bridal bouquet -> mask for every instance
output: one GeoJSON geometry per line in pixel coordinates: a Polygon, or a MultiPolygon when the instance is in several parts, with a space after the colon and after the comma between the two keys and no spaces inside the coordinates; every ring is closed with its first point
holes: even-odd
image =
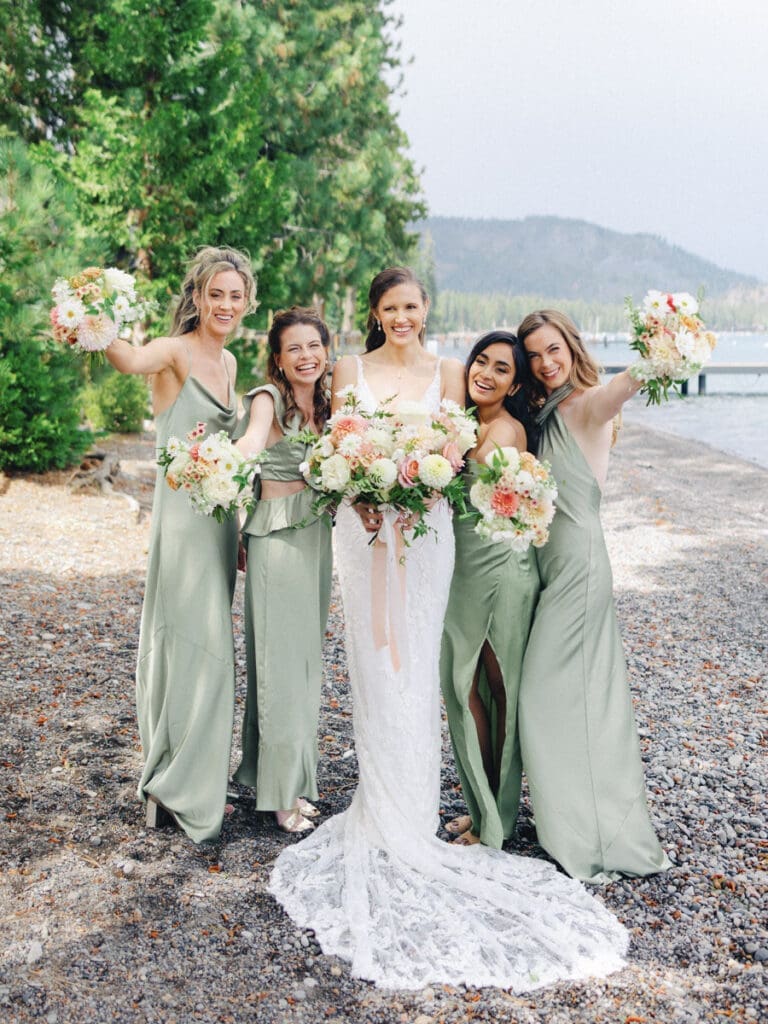
{"type": "Polygon", "coordinates": [[[669,294],[650,290],[645,297],[642,310],[635,308],[628,297],[626,301],[627,314],[631,323],[633,336],[629,346],[639,354],[639,359],[628,368],[633,379],[644,382],[640,392],[647,395],[647,404],[661,404],[662,399],[666,400],[670,389],[679,391],[679,385],[697,373],[709,359],[716,342],[715,334],[707,331],[698,313],[698,301],[688,293],[669,294]]]}
{"type": "Polygon", "coordinates": [[[555,514],[556,485],[547,462],[542,462],[528,452],[520,452],[514,447],[503,447],[490,452],[478,471],[478,478],[470,489],[469,499],[480,515],[474,532],[495,542],[505,543],[517,551],[525,551],[529,546],[542,547],[549,538],[548,528],[555,514]]]}
{"type": "Polygon", "coordinates": [[[415,517],[414,536],[422,536],[429,530],[424,517],[434,499],[444,497],[453,505],[464,508],[464,485],[458,474],[464,463],[464,455],[476,442],[476,422],[454,402],[443,400],[439,413],[431,414],[420,402],[404,402],[391,411],[385,408],[369,414],[361,409],[355,386],[343,390],[345,405],[330,418],[322,435],[306,438],[312,445],[302,471],[308,483],[320,493],[314,504],[314,511],[319,512],[344,500],[355,502],[361,500],[394,509],[405,518],[415,517]]]}
{"type": "Polygon", "coordinates": [[[219,523],[231,517],[240,509],[250,510],[253,506],[253,484],[257,459],[247,459],[235,448],[227,434],[223,431],[204,437],[206,426],[200,421],[184,441],[174,436],[170,437],[166,446],[159,449],[157,462],[164,470],[167,483],[174,490],[182,489],[187,492],[194,510],[202,515],[213,516],[219,523]]]}
{"type": "Polygon", "coordinates": [[[80,351],[99,352],[107,348],[117,337],[124,325],[139,319],[149,311],[151,304],[138,298],[135,288],[135,280],[132,275],[113,267],[105,268],[89,267],[70,278],[59,278],[51,289],[55,304],[49,313],[54,337],[80,351]]]}

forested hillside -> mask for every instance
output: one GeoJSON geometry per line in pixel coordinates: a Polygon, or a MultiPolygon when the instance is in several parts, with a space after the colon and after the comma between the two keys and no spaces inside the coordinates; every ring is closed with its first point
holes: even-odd
{"type": "Polygon", "coordinates": [[[642,295],[648,288],[667,288],[695,293],[702,287],[708,296],[719,296],[738,286],[749,287],[759,283],[755,279],[720,267],[650,234],[623,234],[584,221],[534,215],[521,220],[472,219],[431,216],[419,226],[427,248],[431,238],[436,282],[439,290],[475,293],[538,294],[555,298],[620,303],[627,294],[642,295]]]}

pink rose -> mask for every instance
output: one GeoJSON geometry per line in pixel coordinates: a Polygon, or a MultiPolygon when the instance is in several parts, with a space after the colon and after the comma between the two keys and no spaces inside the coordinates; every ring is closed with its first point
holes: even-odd
{"type": "Polygon", "coordinates": [[[409,488],[416,485],[418,478],[419,464],[418,459],[411,457],[405,457],[400,463],[398,469],[398,482],[404,487],[409,488]]]}
{"type": "Polygon", "coordinates": [[[450,463],[452,469],[456,474],[461,468],[465,464],[457,444],[453,441],[449,441],[444,445],[442,452],[443,457],[450,463]]]}

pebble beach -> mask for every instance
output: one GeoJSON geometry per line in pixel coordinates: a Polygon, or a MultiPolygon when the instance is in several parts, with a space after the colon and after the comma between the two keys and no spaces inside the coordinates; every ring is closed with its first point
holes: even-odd
{"type": "MultiPolygon", "coordinates": [[[[113,491],[71,490],[68,472],[0,477],[0,1020],[9,1024],[102,1022],[280,1024],[453,1024],[464,1021],[521,1024],[762,1024],[768,1020],[768,749],[766,676],[768,469],[633,422],[625,425],[613,454],[603,509],[619,616],[643,753],[651,816],[673,868],[648,879],[626,879],[594,890],[631,932],[627,966],[606,978],[552,986],[527,993],[437,985],[409,993],[389,993],[351,976],[347,963],[322,954],[311,932],[297,929],[266,891],[271,863],[286,845],[300,840],[277,831],[271,817],[254,811],[247,788],[234,786],[220,841],[197,847],[179,831],[147,830],[135,790],[142,763],[134,712],[133,678],[147,549],[154,466],[152,436],[110,438],[99,445],[121,462],[113,491]]],[[[336,591],[327,634],[320,732],[319,807],[325,816],[346,808],[357,781],[341,609],[336,591]]],[[[238,678],[231,767],[237,767],[245,683],[241,577],[234,609],[238,678]]],[[[441,821],[465,811],[444,729],[441,821]]],[[[508,851],[543,858],[526,797],[508,851]]]]}

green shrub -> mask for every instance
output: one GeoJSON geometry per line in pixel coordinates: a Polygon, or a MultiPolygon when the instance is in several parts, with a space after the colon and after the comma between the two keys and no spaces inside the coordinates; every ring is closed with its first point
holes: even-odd
{"type": "Polygon", "coordinates": [[[75,219],[68,205],[67,188],[48,171],[33,162],[22,143],[4,139],[0,141],[0,379],[0,469],[43,471],[49,468],[62,468],[77,461],[91,442],[91,434],[81,428],[77,396],[83,380],[83,363],[75,354],[47,340],[51,285],[60,272],[62,236],[69,239],[75,231],[75,219]]]}
{"type": "Polygon", "coordinates": [[[81,400],[84,411],[88,419],[97,430],[121,433],[136,433],[142,430],[143,422],[149,415],[148,403],[149,395],[145,379],[140,376],[122,374],[111,369],[95,382],[87,386],[82,392],[81,400]]]}

